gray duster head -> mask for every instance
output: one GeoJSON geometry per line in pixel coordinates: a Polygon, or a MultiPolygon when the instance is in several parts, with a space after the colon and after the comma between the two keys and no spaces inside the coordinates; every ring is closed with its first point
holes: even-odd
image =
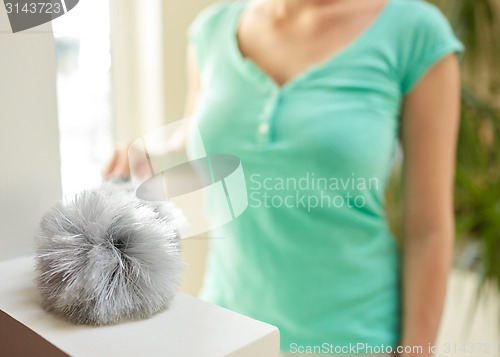
{"type": "Polygon", "coordinates": [[[108,184],[98,189],[81,193],[69,201],[60,203],[47,212],[42,219],[36,242],[36,282],[41,296],[43,308],[62,316],[75,323],[97,325],[112,324],[125,320],[146,318],[168,307],[178,287],[183,266],[179,256],[179,237],[172,209],[163,206],[161,217],[157,207],[140,200],[133,194],[108,184]]]}

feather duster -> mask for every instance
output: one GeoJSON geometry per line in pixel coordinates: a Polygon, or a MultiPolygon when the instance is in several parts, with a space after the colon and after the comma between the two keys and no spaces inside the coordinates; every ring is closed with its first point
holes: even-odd
{"type": "Polygon", "coordinates": [[[77,324],[103,325],[116,323],[126,320],[144,319],[167,308],[175,296],[183,266],[180,260],[180,244],[174,209],[163,204],[159,207],[138,199],[134,194],[110,184],[106,184],[98,189],[82,192],[69,201],[59,203],[47,212],[42,219],[36,241],[36,282],[44,308],[77,324]]]}

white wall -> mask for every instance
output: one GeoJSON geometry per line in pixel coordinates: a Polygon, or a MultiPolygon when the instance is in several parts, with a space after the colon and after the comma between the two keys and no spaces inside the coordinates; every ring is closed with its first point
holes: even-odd
{"type": "Polygon", "coordinates": [[[480,279],[477,274],[454,269],[449,277],[447,296],[437,343],[440,349],[436,351],[436,357],[499,357],[497,351],[500,347],[499,341],[500,331],[499,327],[500,305],[500,297],[496,286],[493,282],[485,286],[483,292],[478,298],[477,293],[480,279]],[[448,348],[451,352],[447,353],[448,348]]]}
{"type": "Polygon", "coordinates": [[[139,135],[162,125],[165,121],[164,105],[165,99],[163,77],[164,62],[163,57],[162,0],[110,0],[111,40],[112,70],[112,95],[115,138],[116,142],[126,142],[135,140],[139,135]]]}
{"type": "Polygon", "coordinates": [[[57,123],[56,94],[56,62],[54,44],[50,23],[16,34],[12,34],[4,6],[0,4],[0,260],[29,253],[33,248],[33,237],[41,216],[61,195],[60,175],[59,142],[57,123]]]}
{"type": "Polygon", "coordinates": [[[216,2],[216,0],[192,0],[184,2],[165,1],[163,3],[164,62],[165,64],[164,74],[165,90],[165,113],[168,121],[176,120],[182,116],[184,108],[184,104],[186,89],[186,66],[187,28],[199,12],[205,8],[216,2]]]}

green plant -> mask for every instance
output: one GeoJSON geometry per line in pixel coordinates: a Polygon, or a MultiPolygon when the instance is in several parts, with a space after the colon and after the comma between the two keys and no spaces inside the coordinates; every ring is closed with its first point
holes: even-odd
{"type": "MultiPolygon", "coordinates": [[[[462,74],[461,119],[457,152],[457,164],[455,186],[455,213],[458,247],[462,247],[470,242],[477,242],[481,245],[479,271],[483,282],[494,281],[500,290],[500,99],[500,0],[433,0],[447,16],[455,31],[467,49],[461,61],[462,74]]],[[[401,168],[396,167],[388,185],[387,196],[387,215],[395,235],[400,237],[402,204],[401,185],[401,168]]]]}

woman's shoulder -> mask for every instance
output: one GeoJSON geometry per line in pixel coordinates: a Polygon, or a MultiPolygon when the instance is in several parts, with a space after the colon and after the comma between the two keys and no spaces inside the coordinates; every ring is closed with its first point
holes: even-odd
{"type": "Polygon", "coordinates": [[[407,26],[419,25],[426,26],[439,26],[448,22],[446,18],[439,8],[434,4],[424,0],[388,0],[393,2],[394,13],[394,17],[407,26]]]}
{"type": "Polygon", "coordinates": [[[191,23],[189,32],[193,32],[203,28],[204,32],[214,27],[225,23],[229,18],[241,4],[241,1],[217,1],[217,2],[209,6],[204,9],[197,15],[192,23],[191,23]]]}
{"type": "Polygon", "coordinates": [[[389,48],[395,50],[397,61],[396,66],[401,79],[401,86],[403,93],[408,93],[428,69],[447,53],[461,53],[464,49],[463,45],[456,36],[447,18],[436,5],[423,0],[392,0],[393,9],[391,21],[385,33],[391,44],[395,44],[389,48]]]}
{"type": "Polygon", "coordinates": [[[235,25],[239,11],[245,0],[241,1],[219,1],[207,7],[198,14],[190,25],[187,32],[188,36],[188,45],[194,50],[197,59],[198,69],[202,70],[206,62],[210,60],[214,55],[218,57],[227,50],[228,39],[231,34],[231,30],[235,25]]]}
{"type": "Polygon", "coordinates": [[[436,5],[424,0],[388,0],[392,2],[393,8],[390,29],[399,40],[403,47],[426,47],[425,44],[428,44],[427,49],[431,46],[437,46],[444,43],[453,43],[457,50],[461,51],[461,46],[448,19],[436,5]]]}
{"type": "Polygon", "coordinates": [[[412,11],[407,15],[416,14],[423,14],[438,11],[438,7],[434,4],[426,0],[387,0],[393,2],[393,6],[394,6],[400,10],[407,11],[412,11]]]}

